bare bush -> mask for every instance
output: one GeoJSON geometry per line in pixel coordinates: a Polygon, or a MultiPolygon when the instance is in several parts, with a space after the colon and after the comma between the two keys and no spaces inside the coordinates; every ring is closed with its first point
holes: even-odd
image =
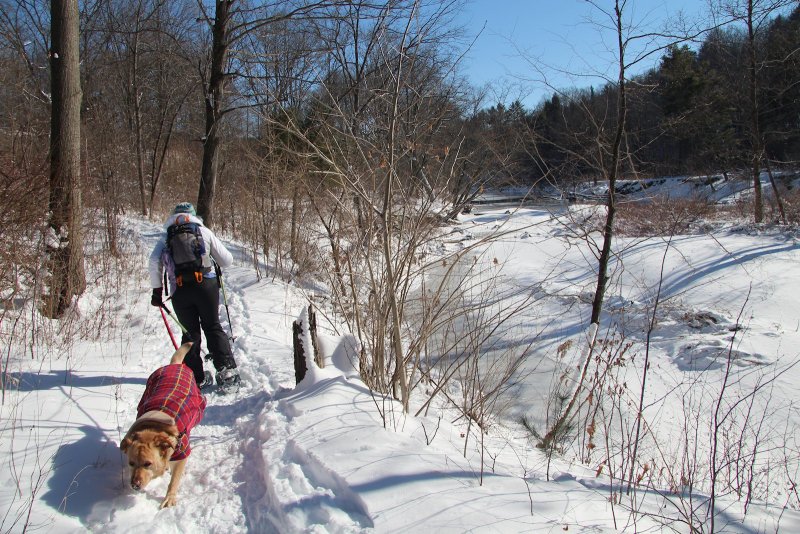
{"type": "Polygon", "coordinates": [[[663,399],[643,394],[644,383],[632,380],[631,372],[643,376],[650,364],[636,351],[640,348],[620,336],[611,336],[598,341],[587,383],[586,392],[564,431],[563,445],[553,452],[570,453],[609,481],[609,502],[633,516],[645,515],[667,526],[677,519],[694,532],[713,532],[725,527],[719,521],[734,512],[746,517],[752,505],[798,506],[795,481],[800,459],[791,436],[782,430],[786,424],[786,412],[792,406],[777,406],[772,399],[779,380],[794,364],[777,363],[769,367],[742,366],[733,342],[716,357],[720,366],[702,370],[690,380],[672,385],[663,399]],[[645,494],[661,495],[663,507],[658,513],[645,505],[645,494]],[[683,407],[677,414],[663,412],[659,407],[672,402],[683,407]]]}
{"type": "Polygon", "coordinates": [[[717,211],[714,205],[706,201],[700,200],[656,198],[646,202],[619,202],[616,226],[618,234],[631,237],[645,237],[669,235],[673,233],[679,234],[694,233],[699,225],[706,221],[715,219],[717,211]]]}
{"type": "MultiPolygon", "coordinates": [[[[794,226],[800,225],[800,190],[793,189],[783,193],[782,199],[787,223],[794,226]]],[[[768,202],[765,206],[765,217],[767,221],[775,221],[779,220],[780,212],[776,204],[772,202],[768,202]]]]}

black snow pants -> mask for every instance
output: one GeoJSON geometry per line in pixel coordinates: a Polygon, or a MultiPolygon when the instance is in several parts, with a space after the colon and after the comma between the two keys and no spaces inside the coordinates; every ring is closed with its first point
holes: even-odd
{"type": "Polygon", "coordinates": [[[181,343],[191,341],[195,344],[184,359],[184,363],[192,370],[197,383],[201,383],[204,377],[203,360],[200,354],[201,344],[201,328],[205,336],[214,366],[217,371],[227,368],[235,368],[236,365],[228,338],[223,329],[219,317],[219,284],[216,278],[203,278],[202,283],[198,283],[192,275],[183,275],[182,285],[176,288],[172,296],[173,307],[178,319],[187,331],[183,334],[181,343]]]}

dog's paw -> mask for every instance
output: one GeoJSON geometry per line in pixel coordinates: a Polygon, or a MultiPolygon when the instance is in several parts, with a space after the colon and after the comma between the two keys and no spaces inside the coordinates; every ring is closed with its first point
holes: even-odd
{"type": "Polygon", "coordinates": [[[162,502],[159,508],[161,509],[171,507],[176,505],[177,503],[177,497],[174,495],[167,495],[162,502]]]}

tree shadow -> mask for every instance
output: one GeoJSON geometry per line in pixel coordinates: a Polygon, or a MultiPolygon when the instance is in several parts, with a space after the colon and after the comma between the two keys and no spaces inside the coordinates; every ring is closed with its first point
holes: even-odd
{"type": "Polygon", "coordinates": [[[147,378],[142,377],[99,375],[82,375],[67,371],[53,371],[49,372],[30,372],[8,373],[7,384],[13,384],[10,388],[23,392],[54,389],[64,387],[93,388],[125,384],[145,386],[147,378]]]}
{"type": "MultiPolygon", "coordinates": [[[[680,525],[694,531],[700,531],[696,525],[687,524],[686,510],[690,510],[694,514],[693,521],[706,525],[711,501],[709,496],[694,490],[682,490],[678,493],[657,490],[650,487],[634,487],[634,492],[640,496],[635,497],[640,505],[647,502],[659,503],[659,507],[653,507],[649,509],[643,506],[634,512],[641,517],[645,517],[671,530],[680,531],[680,528],[674,530],[673,526],[680,525]],[[680,520],[665,511],[683,510],[685,512],[677,515],[680,520]]],[[[714,512],[716,527],[721,533],[730,531],[742,534],[754,534],[767,531],[750,524],[745,524],[743,515],[734,511],[729,501],[721,501],[716,503],[714,512]]],[[[593,480],[589,481],[576,479],[570,475],[568,479],[573,480],[587,489],[597,491],[602,494],[610,495],[615,491],[621,494],[624,484],[613,486],[604,481],[593,480]]],[[[780,507],[774,507],[776,517],[780,512],[780,507]]],[[[624,505],[616,504],[626,509],[624,505]]]]}

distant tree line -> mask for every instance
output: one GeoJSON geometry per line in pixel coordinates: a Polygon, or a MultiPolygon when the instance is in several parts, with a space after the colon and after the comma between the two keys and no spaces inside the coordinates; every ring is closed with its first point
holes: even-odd
{"type": "MultiPolygon", "coordinates": [[[[751,100],[748,76],[750,44],[747,25],[728,24],[709,31],[696,49],[684,44],[673,44],[667,48],[657,67],[631,78],[627,84],[628,108],[626,118],[626,159],[623,174],[629,177],[670,175],[691,173],[708,174],[750,169],[753,158],[753,135],[759,138],[758,157],[766,165],[790,165],[800,160],[800,7],[788,14],[775,16],[763,22],[754,35],[755,102],[751,100]],[[758,131],[754,132],[753,109],[757,112],[758,131]]],[[[597,166],[589,157],[599,136],[615,127],[618,85],[614,82],[603,86],[556,92],[532,110],[526,110],[518,100],[509,105],[499,104],[480,111],[470,120],[477,130],[489,134],[507,159],[506,174],[530,183],[543,178],[565,185],[572,182],[598,179],[597,166]]]]}

